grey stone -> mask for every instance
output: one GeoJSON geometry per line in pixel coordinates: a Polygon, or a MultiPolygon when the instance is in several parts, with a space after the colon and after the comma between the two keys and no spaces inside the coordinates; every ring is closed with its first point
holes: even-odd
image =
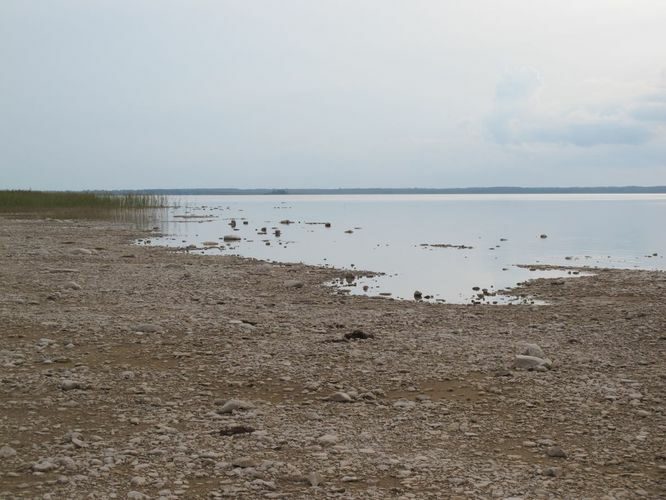
{"type": "Polygon", "coordinates": [[[352,397],[348,394],[344,392],[337,392],[333,394],[327,398],[331,401],[336,402],[351,402],[353,401],[352,397]]]}
{"type": "Polygon", "coordinates": [[[45,460],[43,460],[32,465],[32,470],[38,472],[47,472],[53,470],[57,468],[57,466],[54,462],[49,459],[45,460]]]}
{"type": "Polygon", "coordinates": [[[302,288],[304,287],[304,283],[302,281],[296,280],[289,280],[285,281],[284,286],[288,288],[302,288]]]}
{"type": "Polygon", "coordinates": [[[550,457],[557,458],[564,458],[568,457],[564,450],[558,446],[554,446],[549,448],[546,450],[546,455],[550,457]]]}
{"type": "Polygon", "coordinates": [[[519,354],[529,356],[545,359],[545,354],[542,349],[538,344],[534,343],[522,343],[519,347],[519,354]]]}
{"type": "Polygon", "coordinates": [[[523,355],[516,355],[514,361],[514,368],[518,369],[527,370],[545,371],[551,368],[552,362],[548,359],[543,359],[539,357],[523,355]]]}

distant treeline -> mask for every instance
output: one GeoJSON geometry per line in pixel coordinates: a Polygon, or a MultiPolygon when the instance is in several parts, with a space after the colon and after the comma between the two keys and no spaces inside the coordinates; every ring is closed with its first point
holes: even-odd
{"type": "Polygon", "coordinates": [[[615,194],[620,193],[635,194],[646,193],[653,194],[666,193],[666,186],[631,186],[579,187],[521,187],[507,186],[505,187],[434,188],[348,188],[326,189],[284,189],[266,188],[244,189],[222,188],[180,189],[117,190],[112,192],[119,194],[172,195],[337,195],[360,194],[615,194]]]}

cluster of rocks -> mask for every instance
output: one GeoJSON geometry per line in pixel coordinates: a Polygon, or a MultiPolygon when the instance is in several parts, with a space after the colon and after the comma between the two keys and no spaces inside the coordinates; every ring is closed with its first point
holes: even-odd
{"type": "Polygon", "coordinates": [[[665,277],[661,272],[599,270],[577,280],[576,286],[552,286],[547,279],[526,283],[519,291],[545,299],[550,305],[485,308],[335,295],[324,283],[346,275],[342,270],[274,264],[226,256],[205,257],[128,244],[139,236],[149,240],[151,234],[112,223],[5,219],[0,227],[0,315],[3,319],[0,356],[0,498],[445,498],[664,498],[666,464],[665,277]]]}

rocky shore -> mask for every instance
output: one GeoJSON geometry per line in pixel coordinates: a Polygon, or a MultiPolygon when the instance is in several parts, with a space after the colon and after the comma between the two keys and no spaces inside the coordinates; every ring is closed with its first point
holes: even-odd
{"type": "Polygon", "coordinates": [[[595,270],[593,276],[528,282],[513,292],[533,295],[549,305],[480,306],[436,304],[342,295],[321,284],[346,275],[345,271],[296,265],[274,264],[226,256],[203,257],[161,248],[132,245],[151,233],[108,222],[1,218],[0,223],[0,498],[11,498],[495,498],[666,498],[666,273],[645,271],[595,270]]]}

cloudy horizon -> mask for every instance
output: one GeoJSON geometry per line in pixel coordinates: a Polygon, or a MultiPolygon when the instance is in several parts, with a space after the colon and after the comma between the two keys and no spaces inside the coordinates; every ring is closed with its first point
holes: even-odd
{"type": "Polygon", "coordinates": [[[449,2],[324,1],[116,1],[52,0],[48,2],[5,0],[0,5],[0,189],[107,189],[253,187],[321,188],[406,187],[666,185],[666,2],[658,0],[588,0],[565,6],[561,2],[528,0],[449,2]]]}

